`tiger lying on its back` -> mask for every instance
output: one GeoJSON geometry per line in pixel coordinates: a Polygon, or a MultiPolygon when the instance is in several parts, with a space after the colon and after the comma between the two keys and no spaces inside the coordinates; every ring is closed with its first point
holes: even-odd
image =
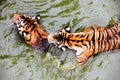
{"type": "Polygon", "coordinates": [[[76,52],[77,61],[80,63],[85,63],[91,56],[100,52],[107,51],[115,50],[116,49],[120,49],[120,23],[117,24],[113,27],[109,28],[105,28],[98,26],[94,26],[86,29],[82,32],[78,33],[70,33],[70,28],[68,27],[66,27],[62,30],[60,32],[52,33],[49,35],[48,36],[48,41],[49,43],[53,43],[57,45],[57,46],[63,50],[65,50],[65,48],[69,48],[75,50],[76,52]]]}
{"type": "Polygon", "coordinates": [[[47,48],[50,48],[51,44],[47,42],[49,41],[47,39],[48,34],[40,25],[39,27],[38,21],[40,20],[40,16],[38,15],[34,17],[29,17],[31,16],[27,17],[29,16],[24,16],[20,14],[14,14],[13,21],[15,24],[18,30],[21,35],[22,36],[23,36],[26,42],[30,45],[39,50],[43,52],[45,52],[49,49],[47,48]]]}

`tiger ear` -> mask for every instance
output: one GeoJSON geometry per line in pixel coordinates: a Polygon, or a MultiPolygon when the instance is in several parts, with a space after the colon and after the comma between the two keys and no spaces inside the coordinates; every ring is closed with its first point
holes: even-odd
{"type": "Polygon", "coordinates": [[[38,22],[39,22],[41,18],[40,15],[36,15],[35,18],[37,21],[38,22]]]}
{"type": "Polygon", "coordinates": [[[67,26],[63,29],[67,32],[70,33],[70,29],[71,30],[69,26],[67,26]]]}

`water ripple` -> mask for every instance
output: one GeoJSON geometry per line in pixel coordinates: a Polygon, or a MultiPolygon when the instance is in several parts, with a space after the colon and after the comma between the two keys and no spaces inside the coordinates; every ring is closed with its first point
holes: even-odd
{"type": "Polygon", "coordinates": [[[49,52],[45,55],[41,55],[40,52],[34,49],[25,43],[24,39],[20,36],[16,30],[13,25],[9,26],[11,24],[13,24],[11,19],[12,19],[14,13],[19,13],[33,16],[39,14],[41,15],[41,18],[40,25],[43,25],[46,30],[50,33],[58,30],[65,27],[66,26],[70,26],[72,30],[72,32],[79,32],[83,30],[83,29],[87,27],[95,24],[99,25],[104,26],[108,25],[111,20],[117,22],[118,18],[119,15],[120,17],[120,11],[119,9],[120,5],[120,1],[118,0],[2,0],[0,3],[0,28],[1,26],[0,33],[0,80],[101,80],[105,79],[110,80],[119,80],[119,75],[117,74],[120,74],[118,65],[119,66],[120,65],[119,60],[119,51],[113,52],[109,52],[115,54],[101,54],[95,57],[90,61],[87,64],[78,66],[74,53],[76,52],[72,51],[60,52],[58,55],[57,52],[53,53],[51,53],[59,56],[52,56],[49,52]],[[114,74],[113,72],[109,71],[114,71],[114,74]]]}

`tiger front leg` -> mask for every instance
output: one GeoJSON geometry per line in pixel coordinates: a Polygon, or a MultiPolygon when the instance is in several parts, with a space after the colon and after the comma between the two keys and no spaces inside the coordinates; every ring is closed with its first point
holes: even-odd
{"type": "Polygon", "coordinates": [[[81,64],[83,64],[87,62],[88,60],[92,55],[93,51],[88,50],[86,51],[81,53],[81,54],[77,51],[76,55],[77,59],[77,61],[81,64]],[[77,55],[78,54],[80,55],[77,55]]]}

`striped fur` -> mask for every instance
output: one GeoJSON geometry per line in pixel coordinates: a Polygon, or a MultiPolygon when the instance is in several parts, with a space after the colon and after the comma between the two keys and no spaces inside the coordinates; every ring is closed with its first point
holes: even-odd
{"type": "Polygon", "coordinates": [[[52,33],[49,35],[48,36],[48,41],[49,43],[53,43],[57,45],[58,47],[62,49],[63,48],[67,48],[75,50],[76,52],[77,61],[80,63],[84,63],[87,62],[87,61],[91,56],[100,52],[108,51],[117,50],[115,49],[120,49],[120,23],[116,24],[114,27],[108,28],[104,28],[100,26],[93,26],[86,29],[82,32],[78,33],[70,33],[70,31],[67,31],[66,28],[60,31],[61,32],[52,33]]]}
{"type": "Polygon", "coordinates": [[[33,17],[21,15],[22,14],[14,14],[13,19],[14,24],[15,22],[16,27],[18,30],[21,36],[23,36],[26,42],[30,45],[39,50],[43,52],[47,51],[47,50],[50,46],[50,42],[49,44],[47,38],[48,34],[44,29],[44,27],[43,29],[41,25],[40,27],[38,23],[40,19],[40,16],[38,15],[33,17]]]}

